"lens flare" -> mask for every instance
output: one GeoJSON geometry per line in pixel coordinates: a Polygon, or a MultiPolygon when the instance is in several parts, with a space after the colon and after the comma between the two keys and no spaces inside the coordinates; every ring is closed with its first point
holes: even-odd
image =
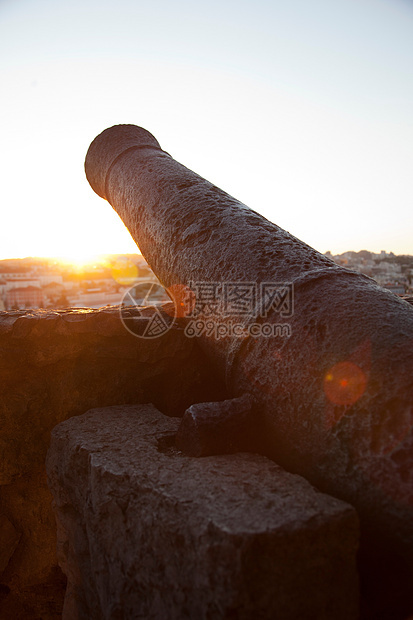
{"type": "Polygon", "coordinates": [[[329,401],[337,405],[351,405],[358,401],[363,394],[365,390],[367,382],[367,378],[365,373],[359,366],[352,362],[345,361],[336,364],[327,372],[324,378],[324,392],[329,401]]]}
{"type": "Polygon", "coordinates": [[[115,281],[122,285],[130,286],[137,280],[139,273],[138,267],[134,262],[127,258],[119,257],[114,261],[112,261],[110,265],[111,271],[112,276],[115,281]]]}

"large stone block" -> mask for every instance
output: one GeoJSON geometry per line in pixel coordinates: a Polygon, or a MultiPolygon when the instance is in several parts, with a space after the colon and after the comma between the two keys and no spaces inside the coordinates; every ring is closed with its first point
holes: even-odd
{"type": "Polygon", "coordinates": [[[58,543],[59,561],[69,580],[63,619],[141,618],[166,619],[296,619],[300,618],[347,619],[358,617],[358,583],[355,561],[358,539],[358,520],[354,510],[347,504],[317,491],[303,478],[288,473],[265,457],[249,453],[192,458],[175,449],[174,440],[179,421],[165,416],[151,405],[97,409],[62,423],[54,429],[47,460],[47,470],[59,526],[58,543]]]}

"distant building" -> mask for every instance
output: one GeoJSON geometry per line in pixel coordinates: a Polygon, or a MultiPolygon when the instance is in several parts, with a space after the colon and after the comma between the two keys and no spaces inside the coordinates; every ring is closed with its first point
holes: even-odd
{"type": "Polygon", "coordinates": [[[16,308],[20,309],[29,308],[38,308],[43,307],[44,303],[43,298],[43,291],[38,287],[29,285],[24,287],[14,287],[6,291],[5,300],[5,306],[8,310],[16,308]]]}
{"type": "Polygon", "coordinates": [[[404,285],[400,284],[387,284],[383,287],[397,295],[405,295],[406,291],[406,287],[404,285]]]}
{"type": "Polygon", "coordinates": [[[27,274],[24,274],[24,277],[16,277],[14,274],[13,277],[6,277],[2,276],[6,283],[6,290],[8,291],[14,288],[28,287],[31,286],[39,287],[40,283],[38,277],[28,277],[27,274]]]}
{"type": "Polygon", "coordinates": [[[78,295],[76,299],[71,298],[69,299],[71,307],[87,307],[97,309],[109,305],[117,305],[121,304],[123,292],[113,293],[108,293],[99,289],[96,290],[92,289],[79,295],[78,295]]]}
{"type": "Polygon", "coordinates": [[[51,282],[42,287],[45,298],[49,301],[53,300],[55,301],[61,297],[64,293],[64,287],[61,283],[55,282],[51,282]]]}
{"type": "Polygon", "coordinates": [[[63,278],[61,274],[53,272],[51,272],[51,273],[39,275],[38,279],[40,283],[43,287],[49,284],[63,284],[63,278]]]}
{"type": "Polygon", "coordinates": [[[0,274],[2,279],[7,280],[7,279],[22,280],[28,279],[28,277],[31,274],[26,271],[22,272],[3,272],[0,274]]]}
{"type": "Polygon", "coordinates": [[[2,311],[6,309],[5,306],[5,297],[6,285],[6,281],[0,279],[0,311],[2,311]]]}

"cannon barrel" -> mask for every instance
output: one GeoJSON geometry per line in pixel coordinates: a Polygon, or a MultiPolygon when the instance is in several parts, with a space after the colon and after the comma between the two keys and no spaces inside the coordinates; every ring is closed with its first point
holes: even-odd
{"type": "Polygon", "coordinates": [[[110,202],[128,228],[147,261],[165,288],[183,286],[192,291],[199,313],[196,317],[224,325],[221,332],[202,330],[198,340],[224,377],[231,397],[239,397],[248,392],[254,399],[256,420],[274,458],[287,469],[303,475],[322,490],[353,503],[359,512],[364,539],[372,541],[372,547],[398,552],[410,566],[413,558],[413,308],[366,276],[340,266],[174,160],[148,131],[133,125],[119,125],[106,130],[91,143],[85,162],[87,179],[96,193],[110,202]],[[213,307],[213,296],[221,296],[219,310],[213,307]],[[235,321],[239,333],[229,332],[235,321]]]}

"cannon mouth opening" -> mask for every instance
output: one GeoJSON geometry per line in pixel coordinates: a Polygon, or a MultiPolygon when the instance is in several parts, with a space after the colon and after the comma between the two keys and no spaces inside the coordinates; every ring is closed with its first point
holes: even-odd
{"type": "Polygon", "coordinates": [[[87,179],[93,190],[101,197],[108,200],[106,185],[107,178],[116,161],[124,154],[132,150],[142,149],[154,149],[162,152],[160,145],[154,136],[148,131],[141,127],[131,124],[119,124],[106,129],[97,136],[90,145],[85,158],[85,171],[87,179]]]}

